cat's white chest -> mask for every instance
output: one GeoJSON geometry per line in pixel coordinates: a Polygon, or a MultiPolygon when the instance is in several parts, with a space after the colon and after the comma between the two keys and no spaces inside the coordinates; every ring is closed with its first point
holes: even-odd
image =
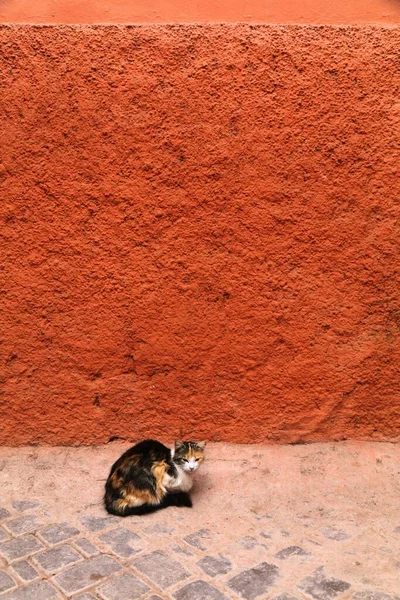
{"type": "Polygon", "coordinates": [[[172,477],[166,474],[163,481],[163,486],[170,492],[177,492],[181,491],[184,492],[188,492],[192,488],[193,482],[192,477],[188,473],[178,466],[176,468],[177,472],[176,476],[172,477]]]}

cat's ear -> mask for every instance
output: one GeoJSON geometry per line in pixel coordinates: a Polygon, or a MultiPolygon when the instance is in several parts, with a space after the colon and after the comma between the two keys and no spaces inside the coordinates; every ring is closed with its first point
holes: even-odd
{"type": "Polygon", "coordinates": [[[204,450],[206,446],[207,441],[200,441],[202,442],[198,442],[197,445],[200,449],[204,450]]]}
{"type": "Polygon", "coordinates": [[[179,450],[180,449],[184,446],[184,442],[176,440],[175,443],[175,450],[179,450]]]}

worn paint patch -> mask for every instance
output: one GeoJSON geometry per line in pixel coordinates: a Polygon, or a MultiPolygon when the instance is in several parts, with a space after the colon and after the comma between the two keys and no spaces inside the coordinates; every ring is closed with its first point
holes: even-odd
{"type": "Polygon", "coordinates": [[[339,24],[381,23],[400,23],[400,9],[397,0],[337,0],[333,3],[322,0],[284,0],[269,0],[265,3],[261,0],[220,0],[216,2],[188,2],[184,0],[134,0],[93,0],[89,3],[82,0],[60,0],[50,3],[45,0],[3,0],[0,6],[0,22],[7,23],[80,23],[90,24],[99,23],[189,23],[198,22],[203,23],[212,22],[288,23],[339,24]]]}

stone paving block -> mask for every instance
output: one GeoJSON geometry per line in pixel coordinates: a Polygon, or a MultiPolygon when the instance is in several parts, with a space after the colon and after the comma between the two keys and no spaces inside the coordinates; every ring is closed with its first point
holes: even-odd
{"type": "Polygon", "coordinates": [[[10,512],[4,508],[0,508],[0,520],[2,520],[11,516],[10,512]]]}
{"type": "Polygon", "coordinates": [[[89,539],[85,538],[77,538],[79,539],[75,539],[73,543],[88,557],[94,556],[100,553],[99,552],[99,551],[96,547],[89,539]]]}
{"type": "Polygon", "coordinates": [[[132,564],[135,568],[155,583],[162,589],[167,588],[189,577],[190,575],[179,562],[171,558],[164,551],[154,551],[135,560],[132,564]]]}
{"type": "Polygon", "coordinates": [[[55,582],[67,593],[79,592],[101,580],[114,574],[123,567],[118,562],[109,556],[102,555],[94,558],[89,559],[62,572],[54,577],[55,582]]]}
{"type": "Polygon", "coordinates": [[[8,521],[3,525],[14,535],[20,535],[33,532],[37,530],[43,523],[40,521],[36,515],[25,515],[8,521]]]}
{"type": "Polygon", "coordinates": [[[274,584],[278,578],[280,571],[276,565],[264,562],[251,569],[242,572],[228,581],[228,586],[234,591],[247,600],[253,600],[259,596],[266,593],[274,584]]]}
{"type": "Polygon", "coordinates": [[[148,600],[162,600],[162,598],[161,597],[156,595],[152,595],[148,600]]]}
{"type": "Polygon", "coordinates": [[[120,521],[117,517],[99,517],[87,515],[81,518],[80,521],[89,531],[94,532],[100,531],[120,521]]]}
{"type": "Polygon", "coordinates": [[[192,552],[188,549],[184,547],[182,547],[178,545],[170,546],[170,548],[175,552],[182,555],[189,556],[193,556],[193,552],[192,552]]]}
{"type": "Polygon", "coordinates": [[[28,586],[11,591],[1,596],[1,600],[56,600],[61,598],[56,589],[47,581],[38,581],[28,585],[28,586]]]}
{"type": "Polygon", "coordinates": [[[183,538],[185,542],[194,547],[203,551],[207,551],[207,547],[206,540],[211,540],[211,532],[207,529],[202,529],[189,535],[183,538]]]}
{"type": "Polygon", "coordinates": [[[349,539],[350,537],[345,531],[336,527],[326,527],[321,529],[322,534],[328,539],[336,541],[343,541],[349,539]]]}
{"type": "Polygon", "coordinates": [[[357,600],[400,600],[400,596],[395,596],[385,593],[368,590],[364,590],[353,594],[352,599],[357,600]]]}
{"type": "Polygon", "coordinates": [[[154,536],[163,535],[171,533],[176,529],[163,523],[157,523],[155,524],[150,526],[144,529],[144,532],[152,536],[154,536]]]}
{"type": "Polygon", "coordinates": [[[280,532],[283,537],[290,537],[290,533],[288,531],[281,529],[280,532]]]}
{"type": "Polygon", "coordinates": [[[204,572],[211,577],[214,577],[218,575],[226,574],[232,569],[232,565],[229,559],[219,554],[219,557],[207,556],[197,562],[197,563],[204,572]]]}
{"type": "Polygon", "coordinates": [[[129,558],[143,549],[143,544],[141,544],[141,538],[130,530],[122,527],[111,530],[99,536],[99,539],[107,543],[111,548],[114,553],[123,558],[129,558]]]}
{"type": "Polygon", "coordinates": [[[76,528],[66,523],[62,523],[60,524],[53,524],[46,527],[39,532],[41,537],[49,544],[52,545],[68,540],[75,536],[80,534],[80,531],[76,528]]]}
{"type": "Polygon", "coordinates": [[[3,571],[0,571],[0,593],[4,592],[16,586],[15,582],[13,580],[8,574],[3,571]]]}
{"type": "Polygon", "coordinates": [[[9,538],[5,531],[1,528],[0,529],[0,542],[2,542],[9,538]]]}
{"type": "Polygon", "coordinates": [[[14,501],[12,504],[13,508],[14,508],[19,512],[24,512],[32,509],[40,507],[40,503],[36,501],[27,501],[23,500],[25,501],[14,501]]]}
{"type": "Polygon", "coordinates": [[[258,545],[258,540],[252,536],[244,536],[246,537],[240,539],[240,544],[243,548],[248,549],[252,549],[258,545]]]}
{"type": "Polygon", "coordinates": [[[296,587],[316,600],[331,600],[334,598],[350,589],[350,584],[344,581],[325,576],[323,568],[321,567],[315,571],[312,575],[307,577],[300,582],[296,587]]]}
{"type": "Polygon", "coordinates": [[[85,594],[80,594],[79,596],[75,596],[74,595],[73,600],[97,600],[95,596],[94,596],[90,593],[83,593],[85,594]]]}
{"type": "Polygon", "coordinates": [[[312,555],[299,546],[290,546],[288,547],[283,549],[274,555],[274,557],[279,559],[282,560],[286,560],[292,556],[309,557],[312,555]]]}
{"type": "Polygon", "coordinates": [[[82,556],[72,548],[66,545],[62,545],[55,548],[50,549],[35,555],[33,560],[40,565],[42,569],[48,573],[52,573],[62,568],[82,559],[82,556]]]}
{"type": "Polygon", "coordinates": [[[252,536],[246,536],[240,539],[240,546],[248,550],[252,550],[258,546],[268,549],[268,546],[261,542],[256,538],[252,536]]]}
{"type": "Polygon", "coordinates": [[[174,593],[173,597],[177,600],[227,600],[229,599],[216,588],[207,582],[202,580],[198,580],[184,586],[174,593]]]}
{"type": "Polygon", "coordinates": [[[27,561],[23,560],[24,561],[17,562],[13,564],[13,568],[19,577],[26,582],[32,581],[39,576],[37,572],[27,561]]]}
{"type": "Polygon", "coordinates": [[[298,600],[300,599],[291,594],[287,593],[282,593],[272,598],[271,600],[298,600]]]}
{"type": "Polygon", "coordinates": [[[11,540],[0,545],[0,555],[4,557],[6,560],[11,561],[18,559],[24,558],[42,549],[43,549],[43,544],[36,539],[33,535],[26,535],[13,540],[11,540]]]}
{"type": "Polygon", "coordinates": [[[130,573],[124,573],[99,587],[97,591],[102,599],[107,600],[136,600],[141,597],[150,590],[149,586],[130,573]]]}

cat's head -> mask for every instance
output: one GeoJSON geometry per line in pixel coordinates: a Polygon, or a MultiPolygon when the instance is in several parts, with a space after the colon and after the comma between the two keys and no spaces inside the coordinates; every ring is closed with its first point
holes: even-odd
{"type": "Polygon", "coordinates": [[[191,441],[175,441],[174,456],[173,460],[176,464],[180,465],[183,470],[188,472],[192,472],[196,471],[204,460],[204,450],[206,445],[205,441],[196,443],[191,441]]]}

